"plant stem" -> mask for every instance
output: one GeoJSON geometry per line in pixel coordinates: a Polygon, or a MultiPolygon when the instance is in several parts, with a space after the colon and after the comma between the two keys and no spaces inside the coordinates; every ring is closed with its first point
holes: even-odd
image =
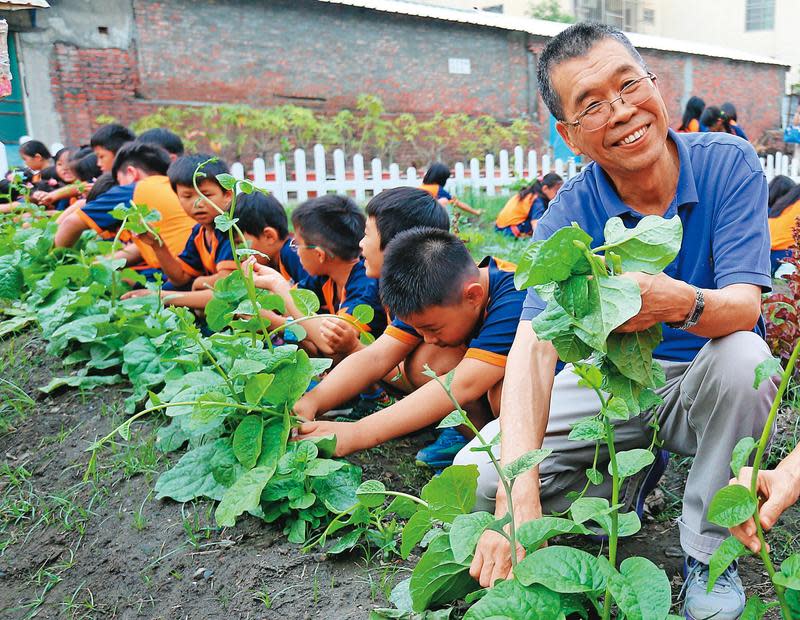
{"type": "MultiPolygon", "coordinates": [[[[196,343],[226,383],[233,397],[238,396],[233,383],[226,373],[221,367],[216,359],[209,349],[203,344],[201,336],[195,331],[188,328],[186,332],[192,335],[196,343]]],[[[187,328],[188,326],[185,320],[181,315],[176,313],[176,315],[183,325],[187,328]]]]}
{"type": "MultiPolygon", "coordinates": [[[[613,509],[610,514],[611,521],[611,525],[609,533],[609,562],[614,569],[616,569],[616,558],[618,538],[618,509],[614,507],[619,503],[619,493],[620,481],[615,448],[614,443],[614,429],[612,424],[607,419],[605,423],[607,436],[606,439],[608,448],[612,473],[612,491],[611,504],[613,509]]],[[[608,620],[610,617],[612,596],[610,591],[610,587],[607,585],[604,601],[603,616],[603,620],[608,620]]]]}
{"type": "Polygon", "coordinates": [[[757,487],[758,483],[758,474],[762,464],[773,426],[785,392],[794,370],[800,351],[800,341],[798,341],[793,350],[782,375],[781,381],[771,406],[769,414],[758,443],[753,465],[750,492],[756,503],[756,507],[753,517],[756,525],[757,535],[761,544],[759,553],[775,589],[784,618],[788,620],[792,618],[790,609],[786,601],[783,587],[774,583],[775,570],[768,552],[764,535],[759,516],[757,487]]]}

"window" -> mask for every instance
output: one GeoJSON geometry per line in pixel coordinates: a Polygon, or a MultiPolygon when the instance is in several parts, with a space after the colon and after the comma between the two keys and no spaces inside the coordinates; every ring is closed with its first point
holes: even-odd
{"type": "Polygon", "coordinates": [[[470,59],[466,58],[448,58],[448,69],[450,74],[471,74],[471,64],[470,59]]]}
{"type": "Polygon", "coordinates": [[[648,9],[643,9],[642,19],[643,23],[651,25],[655,24],[655,11],[652,9],[648,9]]]}
{"type": "Polygon", "coordinates": [[[500,13],[504,13],[504,7],[501,3],[496,5],[492,5],[488,6],[482,8],[483,11],[489,12],[500,13]]]}
{"type": "Polygon", "coordinates": [[[769,30],[774,30],[774,24],[775,4],[774,0],[746,0],[746,22],[745,27],[746,31],[769,30]]]}

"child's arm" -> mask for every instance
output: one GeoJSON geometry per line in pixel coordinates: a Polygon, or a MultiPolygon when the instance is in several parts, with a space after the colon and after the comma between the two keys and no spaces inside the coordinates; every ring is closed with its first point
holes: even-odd
{"type": "Polygon", "coordinates": [[[319,413],[323,413],[340,404],[356,396],[366,388],[382,379],[405,359],[416,346],[407,344],[389,335],[382,335],[375,342],[345,358],[311,391],[306,393],[294,406],[294,412],[299,416],[312,421],[319,413]]]}
{"type": "Polygon", "coordinates": [[[133,243],[128,243],[120,250],[114,253],[114,258],[123,258],[126,262],[126,267],[140,263],[142,259],[141,253],[138,247],[133,243]]]}
{"type": "Polygon", "coordinates": [[[215,273],[208,276],[202,276],[195,278],[195,279],[192,285],[192,290],[204,290],[209,288],[213,288],[214,283],[230,275],[234,271],[229,269],[221,269],[215,273]]]}
{"type": "MultiPolygon", "coordinates": [[[[443,388],[434,381],[430,381],[401,400],[383,410],[353,423],[342,423],[322,421],[309,422],[300,426],[298,439],[335,434],[337,439],[336,456],[344,456],[359,450],[367,449],[441,421],[455,408],[443,388]]],[[[456,367],[451,389],[454,397],[461,405],[473,402],[485,394],[504,377],[505,368],[472,358],[465,358],[456,367]]],[[[348,358],[343,363],[356,358],[362,351],[348,358]]],[[[369,351],[372,345],[364,351],[369,351]]]]}
{"type": "Polygon", "coordinates": [[[474,208],[467,204],[461,201],[456,198],[453,198],[450,203],[455,207],[461,210],[469,213],[475,215],[481,215],[482,211],[474,208]]]}
{"type": "Polygon", "coordinates": [[[180,287],[185,285],[190,281],[192,276],[185,271],[182,262],[170,252],[168,248],[164,243],[160,243],[150,232],[138,235],[138,239],[153,249],[159,262],[160,267],[171,283],[176,286],[180,287]]]}
{"type": "Polygon", "coordinates": [[[213,288],[200,291],[189,291],[185,292],[171,291],[161,291],[161,296],[165,305],[178,306],[198,310],[203,310],[213,297],[213,288]]]}
{"type": "Polygon", "coordinates": [[[55,247],[72,247],[80,237],[83,232],[89,228],[89,227],[81,218],[75,210],[63,219],[59,218],[58,229],[55,236],[54,243],[55,247]]]}

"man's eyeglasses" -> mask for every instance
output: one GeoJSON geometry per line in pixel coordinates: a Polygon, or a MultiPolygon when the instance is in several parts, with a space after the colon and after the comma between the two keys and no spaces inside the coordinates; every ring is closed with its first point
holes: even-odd
{"type": "Polygon", "coordinates": [[[575,127],[579,126],[586,132],[596,131],[604,127],[610,121],[613,111],[613,104],[619,101],[629,105],[638,106],[644,103],[652,97],[655,92],[655,85],[656,75],[650,72],[647,75],[627,82],[619,92],[618,97],[610,101],[604,101],[593,103],[577,116],[576,120],[571,122],[562,121],[565,125],[575,127]]]}
{"type": "Polygon", "coordinates": [[[310,244],[303,245],[299,245],[293,237],[289,243],[291,248],[296,251],[300,249],[315,249],[321,246],[310,244]]]}

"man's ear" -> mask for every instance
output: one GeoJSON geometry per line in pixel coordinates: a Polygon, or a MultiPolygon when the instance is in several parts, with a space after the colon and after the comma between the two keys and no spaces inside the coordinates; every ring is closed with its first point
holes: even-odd
{"type": "Polygon", "coordinates": [[[572,138],[569,133],[568,128],[563,122],[557,120],[556,127],[557,131],[562,138],[573,153],[574,155],[579,156],[582,154],[581,150],[574,142],[572,138]]]}
{"type": "Polygon", "coordinates": [[[469,304],[477,307],[481,305],[483,301],[484,289],[480,283],[476,281],[472,281],[465,285],[463,291],[463,299],[469,304]]]}

